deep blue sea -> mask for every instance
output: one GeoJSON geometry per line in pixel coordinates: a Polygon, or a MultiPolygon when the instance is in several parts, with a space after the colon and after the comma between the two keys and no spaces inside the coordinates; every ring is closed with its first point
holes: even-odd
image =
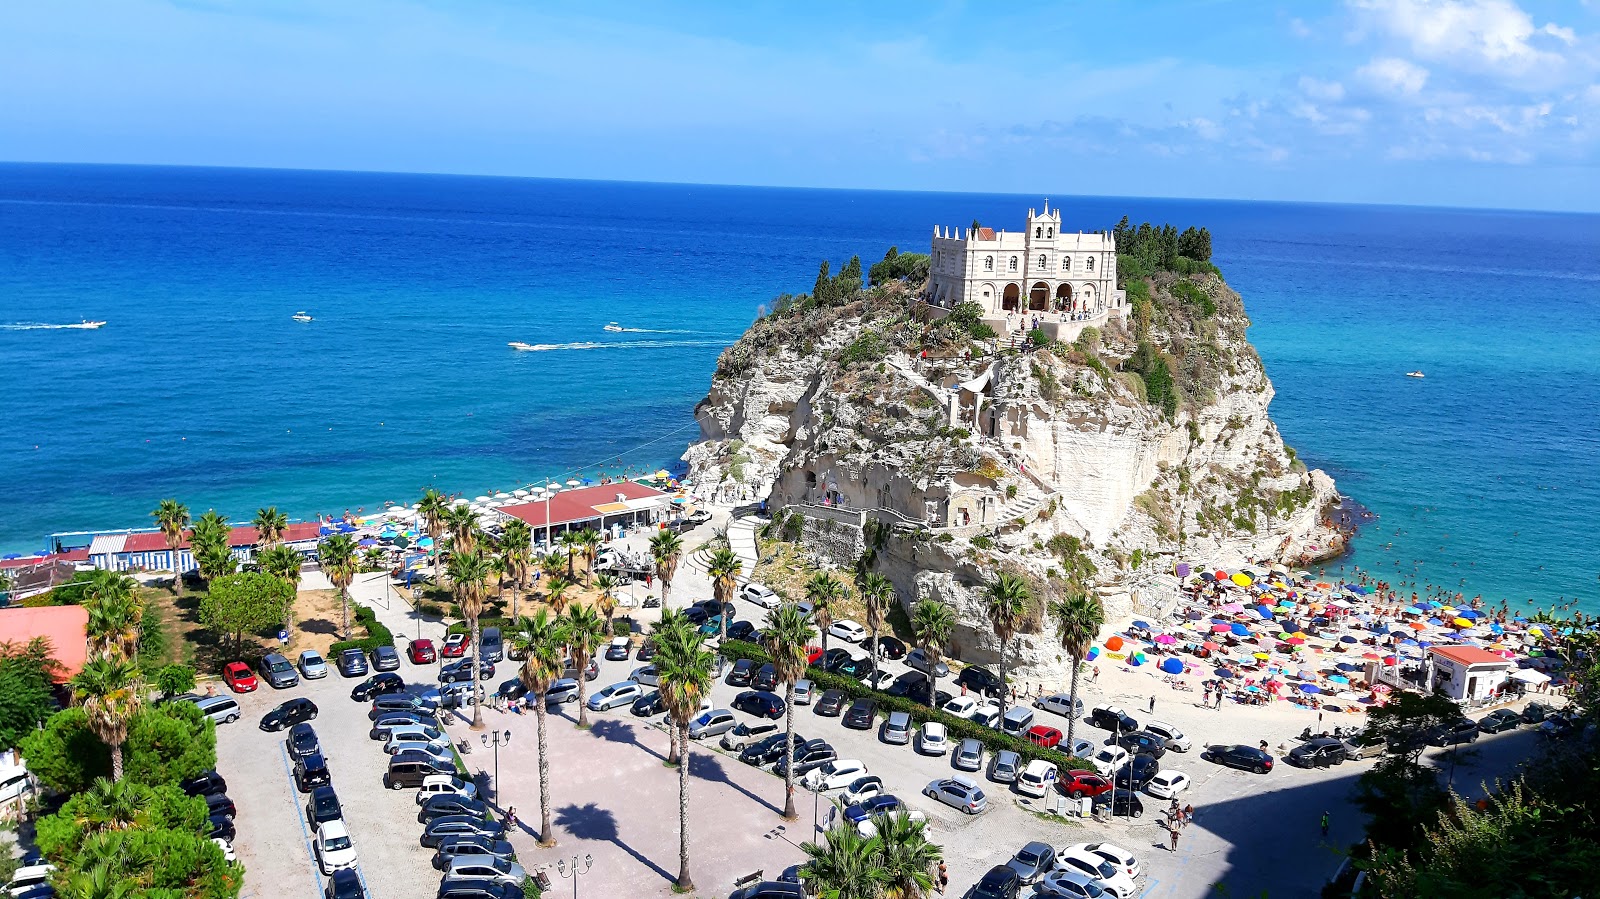
{"type": "MultiPolygon", "coordinates": [[[[696,434],[691,407],[704,395],[717,355],[777,293],[810,289],[819,259],[879,258],[890,245],[925,252],[933,224],[1015,227],[1044,197],[751,188],[413,175],[0,164],[0,551],[38,550],[52,531],[140,526],[163,496],[243,520],[268,503],[299,517],[415,499],[429,485],[472,496],[545,478],[668,466],[696,434]],[[30,326],[106,319],[97,332],[30,326]],[[508,341],[573,347],[517,353],[508,341]]],[[[1253,316],[1252,337],[1278,390],[1272,412],[1288,442],[1377,515],[1345,562],[1389,576],[1541,605],[1580,597],[1599,609],[1600,559],[1592,544],[1600,491],[1600,216],[1435,209],[1052,196],[1071,228],[1106,229],[1120,217],[1210,227],[1217,261],[1253,316]]]]}

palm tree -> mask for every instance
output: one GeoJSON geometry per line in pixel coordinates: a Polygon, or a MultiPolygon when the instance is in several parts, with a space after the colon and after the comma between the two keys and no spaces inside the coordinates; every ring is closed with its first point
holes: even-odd
{"type": "Polygon", "coordinates": [[[268,548],[276,545],[280,542],[288,524],[287,516],[279,511],[274,507],[264,507],[259,509],[253,521],[253,525],[257,534],[257,546],[262,549],[268,548]]]}
{"type": "MultiPolygon", "coordinates": [[[[816,636],[816,630],[799,606],[785,603],[768,614],[762,642],[771,656],[778,680],[785,685],[786,717],[786,758],[792,759],[794,751],[794,737],[793,724],[795,683],[805,675],[808,662],[806,648],[810,640],[816,636]]],[[[783,817],[791,821],[797,817],[794,799],[794,773],[792,764],[785,764],[785,804],[783,817]]]]}
{"type": "Polygon", "coordinates": [[[566,576],[572,581],[576,581],[575,563],[576,557],[582,550],[582,539],[578,532],[569,528],[561,533],[555,541],[565,553],[566,576]]]}
{"type": "Polygon", "coordinates": [[[821,844],[808,842],[800,846],[809,859],[800,868],[799,876],[816,894],[831,899],[877,899],[891,879],[882,862],[881,840],[878,836],[864,837],[853,827],[834,827],[825,833],[821,844]]]}
{"type": "Polygon", "coordinates": [[[578,727],[585,729],[589,728],[586,697],[586,679],[583,673],[604,638],[604,623],[592,607],[575,603],[566,609],[564,620],[568,649],[572,656],[574,665],[579,673],[577,679],[579,690],[578,702],[579,710],[578,727]]]}
{"type": "Polygon", "coordinates": [[[445,518],[450,506],[448,498],[438,490],[430,488],[424,494],[419,504],[418,513],[424,524],[424,528],[432,542],[430,553],[434,561],[435,577],[438,577],[438,553],[440,549],[439,541],[445,530],[445,518]]]}
{"type": "Polygon", "coordinates": [[[287,582],[297,590],[301,579],[302,556],[296,549],[279,543],[263,551],[258,557],[257,561],[262,571],[287,582]]]}
{"type": "Polygon", "coordinates": [[[560,574],[551,576],[546,581],[545,588],[545,601],[558,614],[564,611],[568,602],[567,591],[572,588],[573,584],[560,574]]]}
{"type": "Polygon", "coordinates": [[[983,592],[992,629],[999,643],[999,677],[1001,686],[1000,707],[1002,718],[1006,712],[1008,696],[1005,671],[1006,650],[1027,612],[1032,596],[1028,584],[1018,576],[1001,571],[990,584],[986,585],[983,592]]]}
{"type": "Polygon", "coordinates": [[[586,580],[589,586],[593,586],[594,573],[593,568],[602,540],[601,536],[597,530],[586,528],[578,532],[576,539],[579,552],[583,558],[586,566],[586,580]]]}
{"type": "Polygon", "coordinates": [[[350,639],[349,616],[349,587],[358,571],[357,552],[357,542],[349,534],[333,534],[320,541],[318,551],[321,568],[339,592],[342,612],[342,639],[350,639]]]}
{"type": "Polygon", "coordinates": [[[91,574],[91,580],[85,591],[83,605],[88,614],[87,635],[91,652],[98,657],[112,657],[128,658],[136,656],[141,630],[143,607],[134,592],[137,584],[131,577],[111,571],[97,570],[91,574]]]}
{"type": "Polygon", "coordinates": [[[563,623],[544,609],[537,609],[533,616],[518,618],[510,636],[512,645],[525,656],[518,677],[534,699],[538,733],[538,762],[540,797],[542,816],[538,845],[546,848],[554,846],[556,842],[551,822],[549,759],[546,731],[547,723],[546,697],[552,683],[561,674],[563,650],[566,640],[563,623]]]}
{"type": "Polygon", "coordinates": [[[858,589],[863,602],[867,625],[872,635],[872,651],[873,672],[879,671],[879,658],[880,654],[879,635],[888,611],[895,599],[893,584],[887,577],[877,572],[867,572],[859,579],[858,589]]]}
{"type": "Polygon", "coordinates": [[[617,603],[615,594],[620,582],[617,578],[609,574],[600,574],[593,579],[593,586],[598,589],[599,593],[594,605],[605,620],[605,630],[608,637],[613,636],[613,617],[617,603]]]}
{"type": "Polygon", "coordinates": [[[191,551],[203,580],[209,582],[219,577],[233,573],[236,569],[236,562],[232,555],[230,543],[231,530],[227,518],[209,509],[205,514],[195,521],[190,537],[191,551]]]}
{"type": "Polygon", "coordinates": [[[720,638],[725,640],[728,617],[725,606],[731,605],[737,585],[737,579],[742,569],[742,563],[730,548],[724,547],[713,552],[710,558],[707,571],[713,582],[714,598],[725,607],[720,616],[720,638]]]}
{"type": "Polygon", "coordinates": [[[662,582],[662,605],[665,610],[672,580],[681,557],[683,544],[680,536],[674,531],[659,531],[651,538],[650,545],[651,557],[656,569],[656,574],[662,582]]]}
{"type": "Polygon", "coordinates": [[[467,553],[475,549],[478,531],[476,514],[467,503],[459,503],[445,511],[443,522],[452,541],[452,552],[467,553]]]}
{"type": "Polygon", "coordinates": [[[383,550],[378,547],[374,546],[366,549],[361,556],[362,570],[369,572],[383,571],[387,566],[386,557],[383,550]]]}
{"type": "Polygon", "coordinates": [[[565,579],[566,559],[563,554],[556,552],[550,552],[540,556],[535,560],[543,576],[547,579],[558,577],[565,579]]]}
{"type": "Polygon", "coordinates": [[[832,623],[832,603],[840,594],[842,585],[830,573],[818,572],[808,580],[805,587],[807,598],[813,606],[811,615],[820,633],[821,645],[825,656],[828,646],[828,629],[832,623]]]}
{"type": "Polygon", "coordinates": [[[130,722],[141,705],[139,673],[133,662],[124,658],[99,658],[88,662],[72,681],[74,697],[83,707],[88,717],[90,727],[97,737],[111,748],[113,780],[120,780],[123,772],[123,744],[126,740],[130,722]]]}
{"type": "MultiPolygon", "coordinates": [[[[1050,606],[1050,614],[1055,618],[1061,647],[1072,659],[1069,690],[1075,712],[1077,704],[1077,688],[1080,669],[1091,645],[1096,639],[1105,622],[1105,613],[1100,598],[1080,589],[1050,606]]],[[[1066,746],[1074,746],[1076,715],[1068,714],[1066,746]]]]}
{"type": "MultiPolygon", "coordinates": [[[[680,610],[664,609],[658,621],[652,629],[651,640],[658,649],[672,642],[682,643],[695,637],[695,628],[680,610]]],[[[680,757],[680,742],[677,730],[674,726],[669,731],[669,756],[665,762],[670,766],[677,765],[680,757]]],[[[661,691],[660,694],[671,718],[673,708],[674,696],[670,691],[661,691]]],[[[691,716],[698,710],[690,711],[691,716]]]]}
{"type": "Polygon", "coordinates": [[[503,567],[511,580],[512,588],[511,618],[515,621],[518,617],[518,601],[521,591],[525,586],[532,555],[531,542],[531,526],[520,519],[513,518],[503,529],[500,547],[500,555],[503,567]]]}
{"type": "Polygon", "coordinates": [[[682,627],[673,627],[657,637],[658,651],[655,661],[660,680],[659,689],[671,716],[682,747],[678,767],[679,791],[680,863],[677,885],[678,892],[693,892],[695,888],[689,873],[689,784],[690,750],[687,734],[690,721],[698,712],[702,699],[709,694],[712,685],[714,660],[697,631],[682,627]]]}
{"type": "Polygon", "coordinates": [[[180,596],[182,587],[182,575],[178,551],[184,539],[184,534],[190,523],[190,514],[187,507],[175,499],[164,499],[159,503],[157,508],[151,513],[163,535],[170,554],[172,567],[174,574],[174,594],[180,596]]]}
{"type": "Polygon", "coordinates": [[[887,881],[882,894],[887,899],[919,899],[933,890],[934,882],[932,872],[942,859],[942,848],[926,839],[926,822],[914,820],[903,810],[877,822],[881,863],[887,874],[887,881]]]}
{"type": "Polygon", "coordinates": [[[89,867],[76,869],[65,875],[61,890],[56,894],[65,899],[131,899],[144,893],[137,882],[124,877],[118,866],[103,862],[89,867]]]}
{"type": "Polygon", "coordinates": [[[149,788],[142,784],[125,780],[111,780],[101,777],[95,780],[85,792],[86,803],[80,805],[80,815],[74,822],[88,835],[130,829],[146,821],[150,813],[154,797],[149,788]]]}
{"type": "MultiPolygon", "coordinates": [[[[469,627],[470,633],[468,653],[473,660],[474,668],[481,663],[480,652],[480,617],[484,608],[486,583],[490,569],[490,562],[479,549],[451,552],[446,565],[458,606],[469,627]]],[[[482,730],[483,724],[478,690],[470,690],[473,711],[472,730],[482,730]]],[[[475,683],[478,671],[474,670],[468,673],[475,683]]]]}
{"type": "Polygon", "coordinates": [[[943,647],[948,644],[956,622],[955,613],[950,606],[933,599],[924,599],[914,607],[911,622],[913,633],[918,645],[923,649],[928,662],[929,705],[937,705],[937,670],[943,647]]]}

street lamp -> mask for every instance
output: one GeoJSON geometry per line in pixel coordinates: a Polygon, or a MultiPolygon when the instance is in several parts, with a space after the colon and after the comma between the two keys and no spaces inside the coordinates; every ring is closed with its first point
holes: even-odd
{"type": "Polygon", "coordinates": [[[480,735],[484,747],[494,746],[494,768],[495,772],[493,786],[495,797],[498,801],[498,751],[502,743],[509,745],[513,733],[508,729],[503,732],[497,731],[480,735]]]}
{"type": "Polygon", "coordinates": [[[587,854],[580,860],[575,854],[570,861],[558,859],[556,866],[559,874],[564,878],[570,878],[573,882],[574,887],[573,892],[574,899],[578,897],[578,880],[580,876],[589,872],[593,866],[592,855],[587,854]]]}

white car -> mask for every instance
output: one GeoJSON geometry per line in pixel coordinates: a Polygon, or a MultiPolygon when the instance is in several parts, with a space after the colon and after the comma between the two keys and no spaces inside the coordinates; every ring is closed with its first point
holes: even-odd
{"type": "Polygon", "coordinates": [[[418,805],[425,804],[430,797],[436,795],[459,795],[468,798],[476,798],[476,785],[454,775],[438,774],[425,776],[417,792],[416,801],[418,805]]]}
{"type": "Polygon", "coordinates": [[[0,803],[8,802],[26,794],[31,788],[30,774],[26,767],[17,766],[8,768],[0,772],[0,803]]]}
{"type": "Polygon", "coordinates": [[[17,896],[49,883],[56,869],[53,864],[46,863],[21,867],[16,870],[12,878],[5,886],[5,890],[8,895],[17,896]]]}
{"type": "Polygon", "coordinates": [[[1131,878],[1137,879],[1141,874],[1141,866],[1133,852],[1117,845],[1107,842],[1091,842],[1076,844],[1065,848],[1060,852],[1068,852],[1081,850],[1094,853],[1116,865],[1131,878]]]}
{"type": "Polygon", "coordinates": [[[430,725],[417,724],[392,727],[388,729],[385,740],[384,752],[391,755],[395,753],[391,747],[395,744],[403,742],[437,743],[441,745],[447,745],[449,741],[447,736],[439,729],[430,725]]]}
{"type": "Polygon", "coordinates": [[[946,726],[942,723],[929,721],[922,725],[917,736],[917,748],[922,754],[938,756],[943,756],[948,752],[949,744],[946,726]]]}
{"type": "Polygon", "coordinates": [[[1083,704],[1081,699],[1076,699],[1067,693],[1057,693],[1035,699],[1033,705],[1038,709],[1066,717],[1075,718],[1081,717],[1083,713],[1083,704]]]}
{"type": "Polygon", "coordinates": [[[232,862],[237,860],[235,852],[229,842],[221,838],[212,838],[212,842],[217,845],[224,855],[225,861],[232,862]]]}
{"type": "Polygon", "coordinates": [[[634,669],[629,676],[629,680],[648,686],[659,687],[659,677],[657,669],[654,665],[646,665],[634,669]]]}
{"type": "Polygon", "coordinates": [[[1089,760],[1091,764],[1098,773],[1105,777],[1110,777],[1127,762],[1131,755],[1127,750],[1119,746],[1102,746],[1089,760]]]}
{"type": "Polygon", "coordinates": [[[1064,849],[1057,853],[1056,865],[1059,871],[1075,871],[1091,878],[1104,890],[1119,899],[1128,899],[1139,892],[1134,879],[1120,867],[1097,853],[1078,849],[1064,849]]]}
{"type": "MultiPolygon", "coordinates": [[[[877,835],[876,816],[869,817],[857,824],[857,831],[860,836],[869,839],[877,835]]],[[[925,814],[919,810],[911,809],[906,811],[908,817],[911,821],[924,824],[926,830],[927,819],[925,814]]]]}
{"type": "Polygon", "coordinates": [[[883,783],[880,777],[872,775],[860,776],[850,783],[838,797],[840,802],[846,807],[860,803],[884,793],[883,783]]]}
{"type": "Polygon", "coordinates": [[[330,875],[336,870],[352,868],[357,864],[357,855],[350,837],[343,821],[331,820],[322,823],[317,832],[314,843],[315,851],[320,869],[324,875],[330,875]]]}
{"type": "Polygon", "coordinates": [[[644,686],[637,681],[629,680],[609,685],[603,688],[587,700],[587,708],[592,711],[601,711],[631,704],[645,693],[644,686]]]}
{"type": "Polygon", "coordinates": [[[782,601],[780,597],[766,586],[750,581],[740,588],[739,595],[740,597],[765,609],[776,609],[780,606],[782,601]]]}
{"type": "Polygon", "coordinates": [[[960,718],[971,718],[972,714],[982,705],[980,699],[975,695],[954,696],[942,706],[941,710],[947,713],[960,718]]]}
{"type": "Polygon", "coordinates": [[[1024,795],[1042,798],[1047,794],[1050,788],[1057,781],[1058,771],[1054,764],[1046,760],[1032,760],[1026,765],[1017,779],[1015,785],[1016,790],[1024,795]]]}
{"type": "Polygon", "coordinates": [[[842,619],[833,622],[828,630],[829,635],[853,643],[859,643],[870,635],[868,630],[860,624],[848,619],[842,619]]]}
{"type": "Polygon", "coordinates": [[[815,791],[827,791],[846,788],[862,777],[866,775],[866,767],[862,761],[855,759],[837,759],[826,763],[808,773],[802,780],[804,786],[815,791]]]}
{"type": "Polygon", "coordinates": [[[799,679],[794,683],[793,698],[794,705],[811,705],[813,694],[813,687],[812,682],[808,679],[799,679]]]}
{"type": "Polygon", "coordinates": [[[988,728],[998,729],[1001,721],[1001,712],[997,703],[991,702],[985,702],[973,711],[969,719],[988,728]]]}
{"type": "Polygon", "coordinates": [[[1180,730],[1169,723],[1158,721],[1145,722],[1144,730],[1165,740],[1167,749],[1178,752],[1188,752],[1192,747],[1192,741],[1180,730]]]}
{"type": "Polygon", "coordinates": [[[1152,796],[1163,799],[1172,799],[1189,787],[1191,783],[1190,777],[1183,772],[1175,770],[1162,770],[1157,773],[1145,787],[1145,792],[1152,796]]]}

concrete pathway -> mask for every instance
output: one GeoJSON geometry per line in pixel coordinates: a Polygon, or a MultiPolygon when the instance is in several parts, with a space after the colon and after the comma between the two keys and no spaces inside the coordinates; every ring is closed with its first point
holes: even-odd
{"type": "Polygon", "coordinates": [[[753,516],[736,517],[728,526],[727,533],[730,546],[740,562],[743,575],[746,579],[753,573],[759,560],[756,539],[756,528],[767,521],[753,516]]]}

